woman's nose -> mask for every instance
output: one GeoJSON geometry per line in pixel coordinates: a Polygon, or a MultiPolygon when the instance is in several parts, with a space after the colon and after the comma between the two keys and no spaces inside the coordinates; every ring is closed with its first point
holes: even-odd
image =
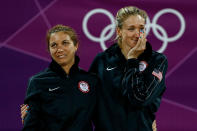
{"type": "Polygon", "coordinates": [[[58,47],[57,51],[58,53],[63,51],[64,50],[60,47],[58,47]]]}

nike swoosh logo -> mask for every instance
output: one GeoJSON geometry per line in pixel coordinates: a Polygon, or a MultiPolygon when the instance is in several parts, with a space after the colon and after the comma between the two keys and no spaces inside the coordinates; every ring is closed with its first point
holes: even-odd
{"type": "Polygon", "coordinates": [[[107,69],[105,70],[110,71],[114,69],[118,67],[111,67],[113,68],[107,67],[107,69]]]}
{"type": "Polygon", "coordinates": [[[56,90],[60,88],[61,87],[56,87],[58,88],[52,88],[54,89],[49,88],[49,90],[50,92],[56,90]]]}

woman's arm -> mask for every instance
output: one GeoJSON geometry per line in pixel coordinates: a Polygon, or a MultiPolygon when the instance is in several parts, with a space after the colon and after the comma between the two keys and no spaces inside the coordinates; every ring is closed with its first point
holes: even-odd
{"type": "Polygon", "coordinates": [[[41,114],[40,111],[41,113],[40,106],[41,106],[40,102],[40,98],[39,96],[41,91],[39,90],[38,85],[36,85],[35,81],[31,79],[29,83],[26,96],[25,101],[25,105],[26,103],[29,107],[28,113],[27,111],[26,113],[27,107],[27,106],[22,107],[21,109],[23,109],[22,112],[22,113],[21,117],[25,119],[23,119],[24,121],[24,126],[23,131],[31,131],[40,130],[41,126],[41,122],[40,118],[41,114]]]}
{"type": "Polygon", "coordinates": [[[123,91],[123,95],[128,97],[132,105],[141,106],[145,106],[149,104],[154,101],[157,97],[162,95],[165,90],[166,86],[165,85],[165,76],[167,69],[168,65],[166,57],[159,55],[144,71],[140,71],[139,68],[139,61],[136,59],[129,59],[126,67],[124,76],[122,80],[123,91]]]}

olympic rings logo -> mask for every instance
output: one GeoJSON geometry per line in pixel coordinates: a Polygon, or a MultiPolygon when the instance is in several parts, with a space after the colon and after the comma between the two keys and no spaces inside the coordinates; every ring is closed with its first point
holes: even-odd
{"type": "MultiPolygon", "coordinates": [[[[173,9],[167,8],[159,11],[153,18],[152,23],[151,23],[149,18],[147,18],[146,29],[147,36],[150,31],[150,28],[152,28],[154,35],[160,40],[164,42],[158,51],[159,53],[163,52],[166,50],[168,43],[168,42],[172,42],[175,41],[180,38],[183,34],[185,30],[185,22],[184,18],[181,13],[173,9]],[[165,13],[171,13],[178,17],[178,18],[180,21],[181,26],[179,31],[176,35],[172,37],[168,37],[168,35],[167,33],[162,26],[157,24],[157,20],[164,14],[167,14],[165,13]],[[158,30],[160,31],[162,35],[161,36],[158,32],[158,30]]],[[[98,8],[90,11],[86,14],[83,20],[82,27],[85,34],[89,39],[95,42],[99,42],[103,50],[106,50],[107,48],[105,44],[105,41],[109,40],[111,38],[115,31],[115,25],[114,16],[108,11],[104,9],[98,8]],[[110,18],[111,24],[107,25],[102,31],[100,35],[100,37],[96,37],[91,34],[90,33],[87,28],[87,25],[89,18],[93,15],[98,13],[100,13],[104,14],[110,18]],[[105,34],[109,31],[110,31],[107,35],[105,34]]]]}

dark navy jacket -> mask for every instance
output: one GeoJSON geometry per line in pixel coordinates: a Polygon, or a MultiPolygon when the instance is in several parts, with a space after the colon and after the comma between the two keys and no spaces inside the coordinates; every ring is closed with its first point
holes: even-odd
{"type": "Polygon", "coordinates": [[[34,76],[30,79],[25,100],[25,104],[27,104],[31,107],[25,118],[24,126],[23,131],[93,131],[91,122],[96,102],[96,94],[97,78],[93,75],[82,70],[78,68],[79,59],[76,57],[75,63],[72,67],[68,76],[61,67],[53,60],[48,69],[41,72],[34,76]]]}
{"type": "Polygon", "coordinates": [[[101,87],[97,90],[99,95],[98,99],[97,112],[95,117],[95,121],[96,131],[152,131],[152,123],[155,118],[155,113],[159,108],[162,95],[164,92],[166,87],[165,84],[165,76],[168,65],[166,57],[163,54],[153,51],[151,45],[147,42],[146,46],[146,50],[140,55],[138,59],[132,59],[126,60],[117,44],[113,45],[104,52],[97,55],[93,62],[91,66],[90,71],[96,73],[99,77],[101,81],[101,87]]]}

